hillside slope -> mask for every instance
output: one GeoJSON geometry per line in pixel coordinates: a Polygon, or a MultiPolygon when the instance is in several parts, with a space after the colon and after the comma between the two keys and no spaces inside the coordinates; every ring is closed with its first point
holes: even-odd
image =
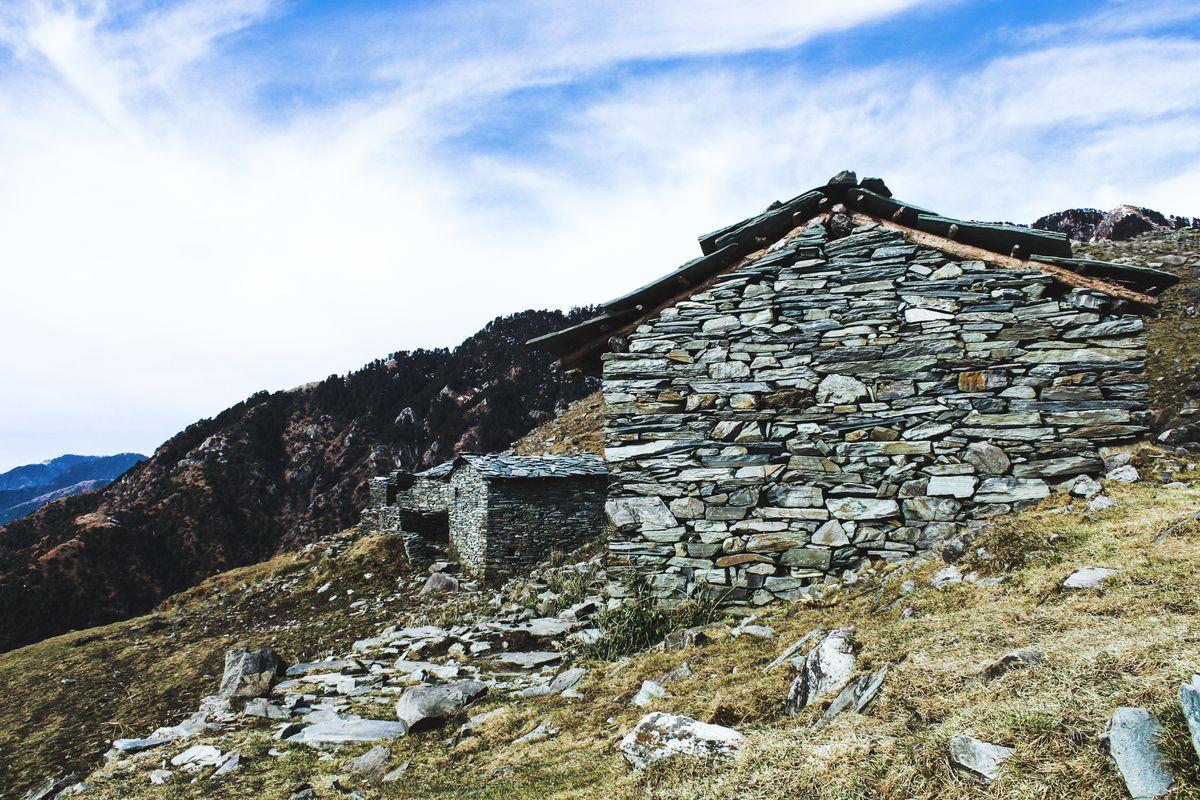
{"type": "Polygon", "coordinates": [[[65,455],[42,463],[14,468],[0,475],[0,525],[20,518],[55,500],[106,486],[137,463],[147,459],[143,454],[124,453],[111,456],[89,456],[65,455]]]}
{"type": "Polygon", "coordinates": [[[594,390],[594,384],[579,376],[565,376],[550,367],[550,358],[522,346],[528,338],[570,324],[575,317],[555,311],[529,311],[497,319],[454,349],[402,352],[353,372],[289,391],[257,394],[214,417],[192,424],[105,490],[66,498],[0,530],[0,651],[61,632],[128,617],[218,571],[263,560],[351,525],[357,518],[366,500],[366,479],[396,466],[430,466],[456,451],[499,450],[576,399],[594,390]]]}
{"type": "MultiPolygon", "coordinates": [[[[1192,750],[1174,693],[1200,666],[1195,577],[1200,567],[1200,475],[1195,464],[1147,451],[1134,459],[1144,482],[1106,487],[1117,505],[1099,512],[1059,494],[1018,516],[997,521],[950,579],[937,560],[906,562],[854,576],[819,599],[772,607],[753,622],[768,629],[733,637],[734,619],[709,631],[711,643],[681,649],[650,648],[624,657],[579,656],[586,673],[573,697],[516,698],[499,686],[469,711],[490,714],[467,737],[439,728],[384,742],[382,758],[389,770],[408,764],[391,782],[366,782],[346,765],[371,744],[314,747],[273,737],[281,722],[241,716],[218,729],[112,762],[86,778],[88,798],[238,798],[345,797],[353,789],[370,798],[667,798],[728,797],[792,800],[965,800],[983,794],[974,781],[952,770],[946,754],[951,737],[964,733],[1014,750],[986,797],[1109,800],[1128,796],[1098,740],[1107,719],[1119,706],[1144,706],[1159,716],[1165,728],[1160,747],[1181,788],[1172,798],[1200,798],[1200,760],[1192,750]],[[863,713],[846,712],[821,731],[815,725],[828,700],[791,715],[785,710],[794,667],[764,668],[813,630],[854,627],[855,675],[890,666],[877,701],[863,713]],[[665,711],[736,729],[745,736],[740,753],[727,762],[665,761],[641,772],[628,767],[617,750],[622,738],[650,711],[665,711]],[[213,780],[211,766],[188,772],[169,761],[197,743],[240,754],[237,770],[213,780]],[[1015,648],[1042,652],[1044,662],[989,679],[988,667],[1015,648]],[[1111,568],[1117,572],[1094,589],[1068,590],[1061,583],[1079,567],[1111,568]],[[658,680],[667,690],[641,707],[630,702],[645,680],[658,680]],[[166,768],[165,784],[152,785],[151,771],[166,768]],[[517,741],[544,724],[543,735],[517,741]]],[[[141,620],[56,638],[0,656],[0,678],[13,701],[0,706],[0,762],[12,764],[0,780],[22,788],[87,760],[65,757],[84,738],[96,756],[110,738],[145,735],[156,726],[176,723],[216,687],[223,650],[234,643],[273,646],[290,661],[350,653],[350,642],[383,624],[455,625],[497,613],[484,596],[465,588],[441,597],[436,617],[421,609],[419,597],[395,591],[396,564],[383,553],[388,539],[366,538],[329,557],[318,549],[213,579],[141,620]],[[113,665],[113,677],[90,668],[99,658],[113,665]]],[[[340,702],[373,719],[394,720],[393,701],[409,684],[390,665],[397,655],[358,646],[349,672],[363,677],[366,663],[382,680],[361,677],[342,689],[329,677],[317,680],[314,702],[340,702]]],[[[418,658],[439,664],[461,663],[449,642],[466,628],[446,628],[442,646],[427,647],[418,658]]],[[[546,582],[508,593],[545,614],[546,582]]],[[[600,616],[600,628],[627,631],[645,621],[600,616]]],[[[563,597],[565,578],[549,588],[563,597]]]]}

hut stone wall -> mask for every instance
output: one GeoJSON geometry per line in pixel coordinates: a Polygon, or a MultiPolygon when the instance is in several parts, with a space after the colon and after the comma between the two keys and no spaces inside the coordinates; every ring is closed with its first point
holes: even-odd
{"type": "Polygon", "coordinates": [[[901,234],[867,226],[835,241],[816,225],[655,315],[628,336],[626,351],[603,355],[607,458],[611,479],[607,511],[618,530],[610,542],[609,570],[638,572],[661,598],[717,591],[733,602],[755,604],[800,597],[812,583],[873,558],[896,559],[953,539],[978,521],[1048,495],[1054,489],[1102,468],[1098,448],[1142,437],[1148,422],[1143,321],[1104,293],[1055,286],[1043,271],[998,268],[909,244],[901,234]]]}
{"type": "Polygon", "coordinates": [[[604,478],[590,477],[560,478],[549,481],[536,479],[512,479],[492,482],[489,487],[488,514],[488,530],[506,535],[490,535],[487,543],[486,578],[506,578],[526,571],[555,550],[567,552],[600,537],[606,524],[604,509],[607,487],[604,478]]]}

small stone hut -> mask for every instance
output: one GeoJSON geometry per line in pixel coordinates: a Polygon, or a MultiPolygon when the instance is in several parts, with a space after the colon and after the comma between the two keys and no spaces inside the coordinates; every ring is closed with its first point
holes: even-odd
{"type": "Polygon", "coordinates": [[[604,506],[608,474],[604,461],[595,455],[559,456],[461,455],[434,468],[415,474],[400,472],[371,480],[367,522],[380,529],[406,534],[414,560],[420,559],[413,549],[425,542],[444,542],[467,571],[490,581],[503,579],[527,570],[554,550],[568,551],[600,536],[605,524],[604,506]]]}
{"type": "Polygon", "coordinates": [[[1066,236],[1020,227],[949,219],[896,199],[880,179],[859,180],[849,172],[760,214],[700,238],[702,255],[665,276],[606,304],[596,318],[529,342],[559,357],[561,365],[603,375],[609,489],[608,512],[617,530],[609,545],[609,571],[636,571],[663,598],[718,592],[730,602],[757,605],[802,596],[813,583],[874,558],[895,559],[966,538],[981,520],[1046,496],[1101,468],[1100,448],[1144,437],[1149,420],[1142,315],[1155,312],[1155,294],[1178,280],[1166,272],[1075,258],[1066,236]]]}

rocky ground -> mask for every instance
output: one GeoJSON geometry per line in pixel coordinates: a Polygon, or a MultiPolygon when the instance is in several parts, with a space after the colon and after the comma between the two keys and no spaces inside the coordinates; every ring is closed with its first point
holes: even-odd
{"type": "MultiPolygon", "coordinates": [[[[1187,723],[1199,726],[1193,675],[1200,671],[1195,575],[1200,562],[1200,474],[1188,456],[1144,449],[1102,485],[1104,502],[1062,493],[992,526],[951,565],[933,558],[890,565],[833,583],[812,599],[670,633],[650,647],[603,647],[630,640],[628,628],[663,630],[662,623],[621,612],[630,605],[605,596],[598,561],[584,553],[548,564],[530,577],[490,592],[437,563],[430,570],[386,576],[390,590],[336,605],[342,615],[363,614],[341,637],[315,622],[306,647],[303,621],[259,628],[264,635],[179,645],[214,668],[179,692],[176,710],[145,709],[136,724],[104,731],[109,754],[98,770],[71,775],[42,764],[45,796],[282,798],[557,797],[967,798],[1115,798],[1174,785],[1172,797],[1200,797],[1200,764],[1187,723]]],[[[160,610],[161,624],[180,631],[248,596],[299,591],[306,604],[376,580],[378,542],[350,534],[337,552],[300,562],[289,572],[237,576],[160,610]]],[[[7,741],[4,754],[22,758],[33,743],[7,741]]],[[[152,677],[127,675],[117,688],[133,690],[152,677]]],[[[37,681],[14,689],[37,693],[37,681]]],[[[157,656],[175,655],[160,641],[157,656]]]]}

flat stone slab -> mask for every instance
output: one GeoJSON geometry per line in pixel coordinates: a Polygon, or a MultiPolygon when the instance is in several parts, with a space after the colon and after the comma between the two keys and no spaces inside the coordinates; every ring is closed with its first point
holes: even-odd
{"type": "Polygon", "coordinates": [[[1120,773],[1132,798],[1139,800],[1164,797],[1175,788],[1176,783],[1156,742],[1166,733],[1157,719],[1145,708],[1121,707],[1116,710],[1107,725],[1101,740],[1106,744],[1110,757],[1120,773]]]}
{"type": "Polygon", "coordinates": [[[1102,584],[1108,578],[1118,574],[1118,571],[1104,568],[1088,567],[1075,570],[1062,584],[1062,588],[1067,589],[1078,590],[1095,588],[1102,584]]]}
{"type": "Polygon", "coordinates": [[[995,780],[1003,763],[1014,754],[1015,749],[982,741],[965,734],[959,734],[950,740],[948,747],[951,764],[956,770],[981,784],[985,785],[995,780]]]}
{"type": "Polygon", "coordinates": [[[680,757],[710,760],[727,759],[737,754],[744,740],[742,734],[732,728],[700,722],[686,716],[652,712],[641,719],[636,727],[622,739],[619,749],[626,762],[636,769],[643,769],[652,764],[669,758],[680,757]]]}
{"type": "Polygon", "coordinates": [[[1192,745],[1198,757],[1200,757],[1200,675],[1194,675],[1190,682],[1181,685],[1179,692],[1179,701],[1188,726],[1192,745]]]}
{"type": "Polygon", "coordinates": [[[327,659],[319,661],[295,664],[287,669],[285,673],[287,677],[298,677],[318,673],[338,672],[343,673],[354,671],[361,671],[361,667],[356,661],[349,659],[327,659]]]}
{"type": "Polygon", "coordinates": [[[373,742],[393,739],[406,735],[408,727],[402,722],[362,719],[339,719],[322,721],[304,728],[298,733],[287,738],[288,740],[308,744],[341,744],[359,742],[373,742]]]}
{"type": "Polygon", "coordinates": [[[530,652],[510,652],[494,656],[491,660],[497,664],[517,666],[523,669],[532,669],[556,663],[562,660],[562,653],[551,651],[534,651],[530,652]]]}
{"type": "Polygon", "coordinates": [[[134,753],[160,746],[171,742],[174,739],[167,737],[146,737],[144,738],[130,738],[118,739],[113,742],[113,748],[123,753],[134,753]]]}

